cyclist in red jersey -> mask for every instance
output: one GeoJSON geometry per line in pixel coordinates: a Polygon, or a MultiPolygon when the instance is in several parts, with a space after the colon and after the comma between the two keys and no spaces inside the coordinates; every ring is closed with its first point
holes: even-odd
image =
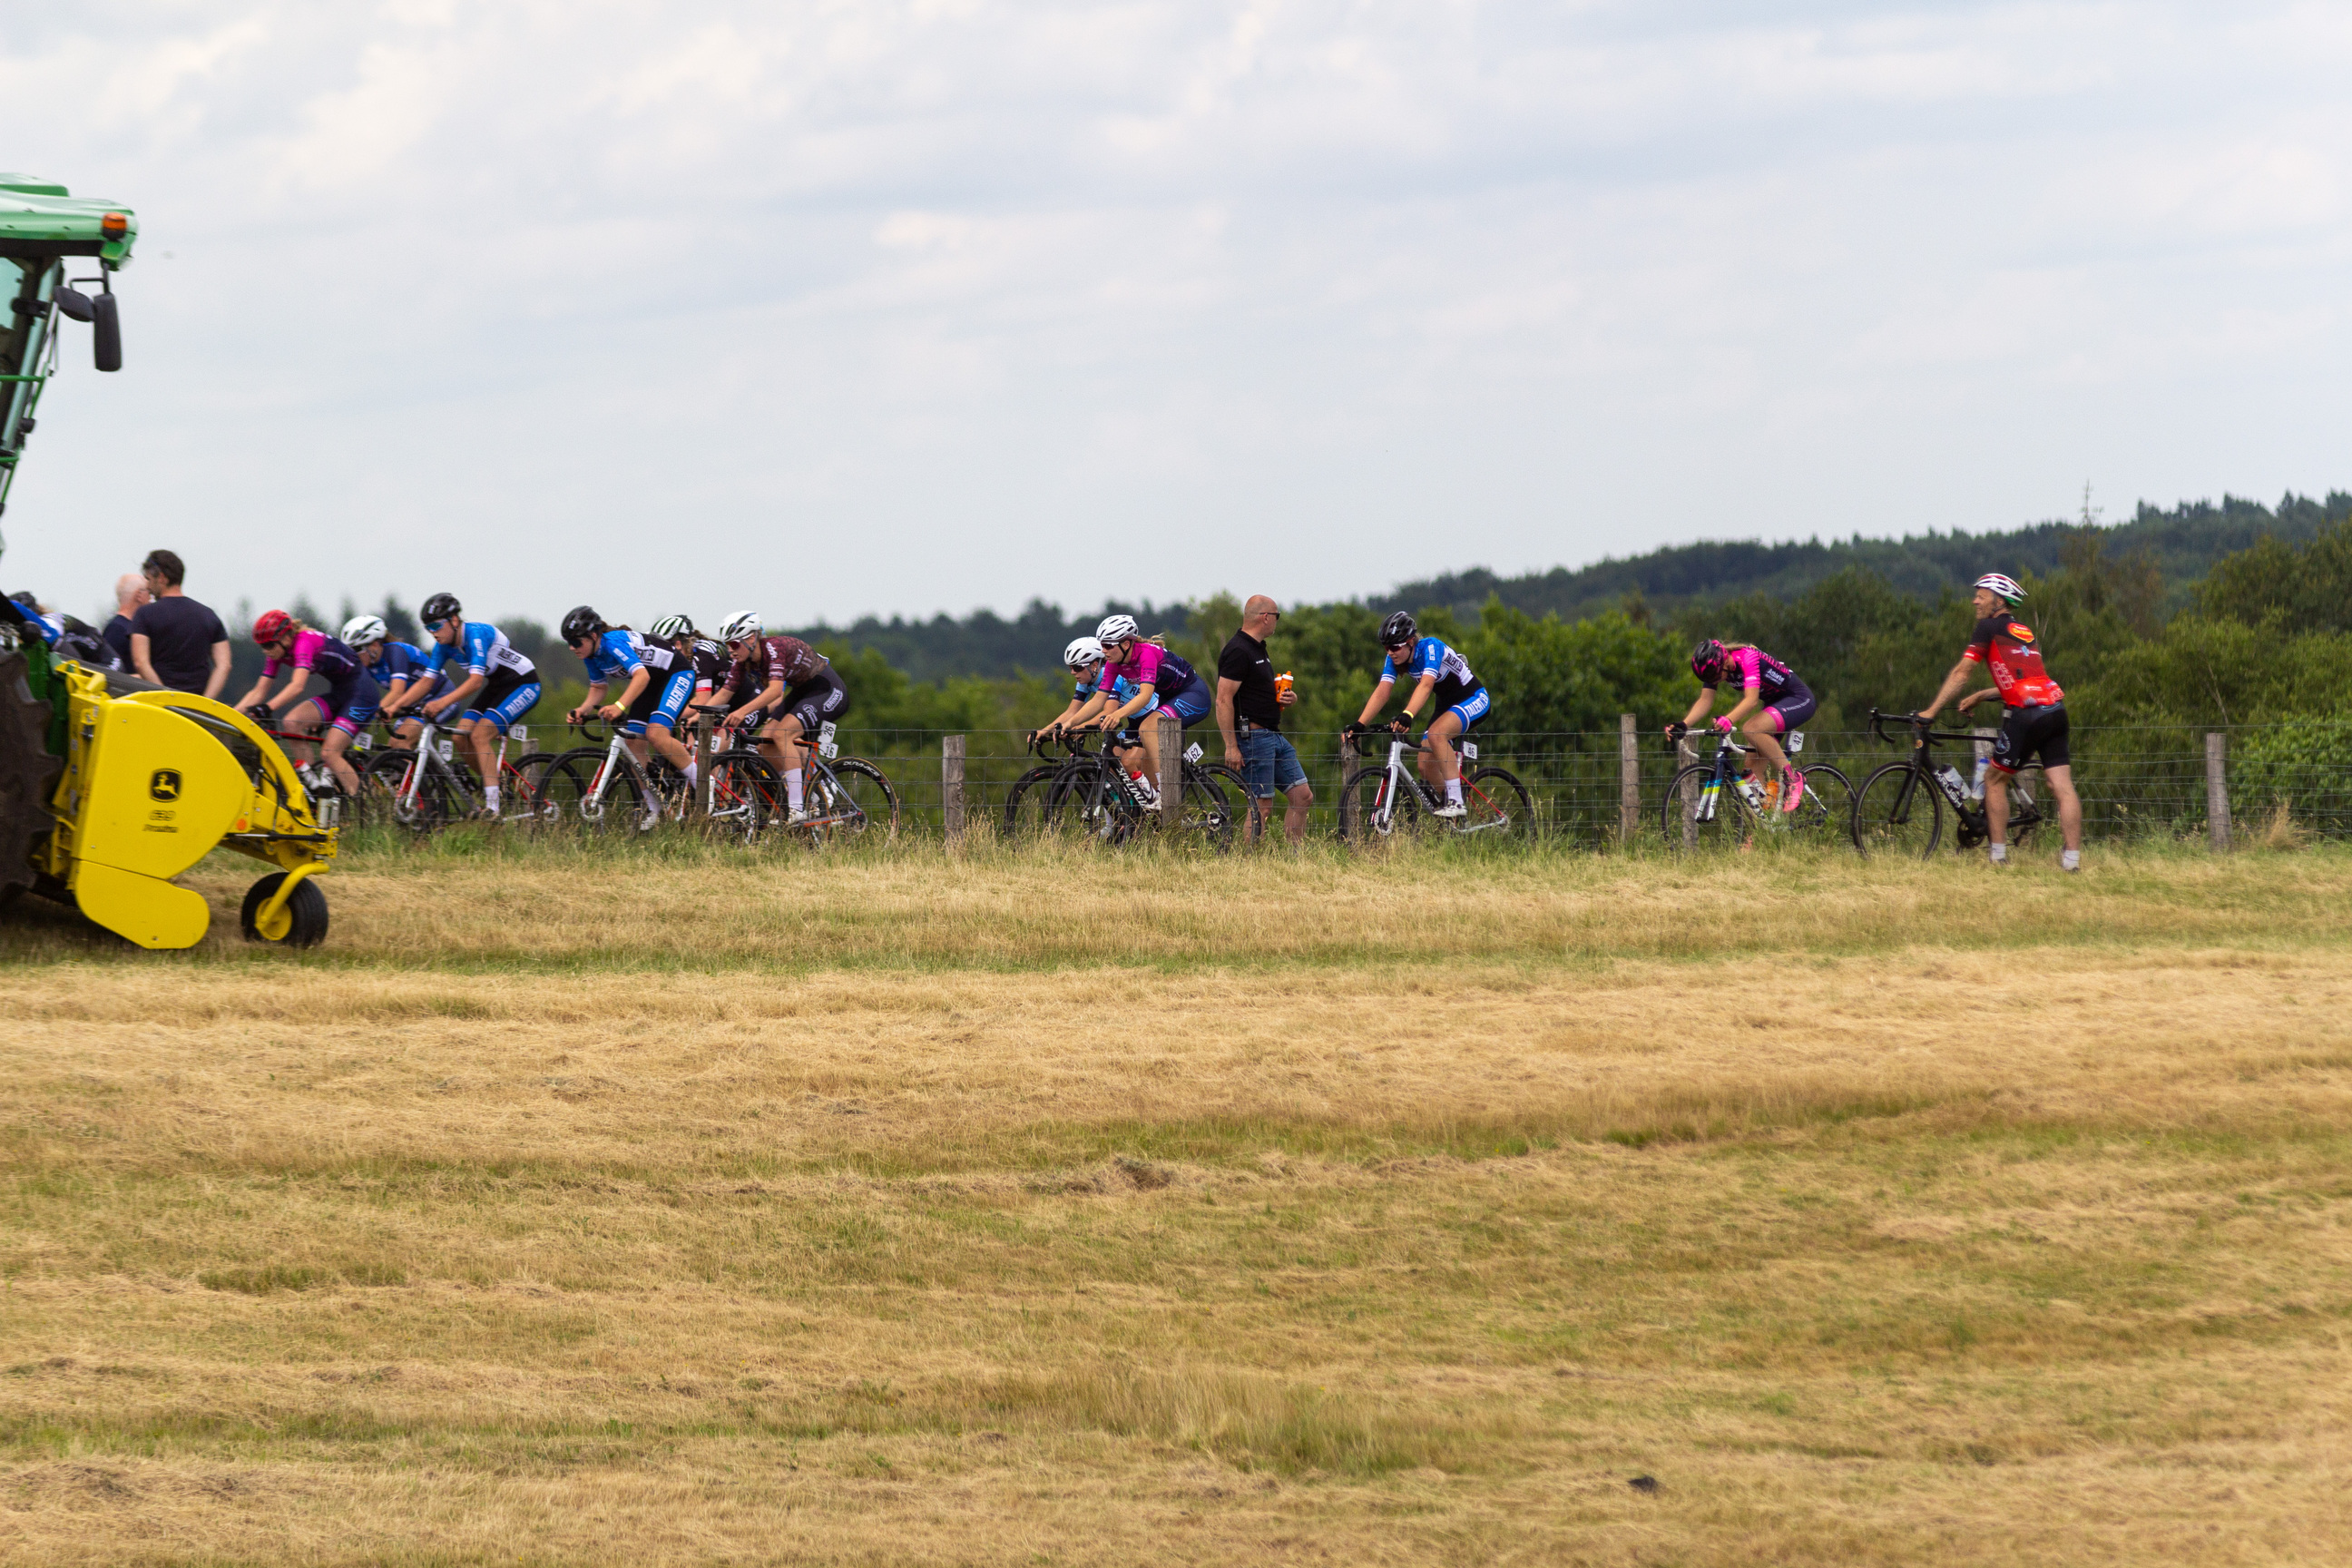
{"type": "Polygon", "coordinates": [[[757,614],[745,611],[729,618],[718,634],[733,661],[724,682],[708,700],[692,705],[698,710],[715,709],[726,712],[724,722],[730,728],[749,729],[768,723],[757,744],[783,775],[791,821],[804,821],[803,773],[806,752],[817,743],[824,724],[840,720],[849,704],[846,688],[827,659],[803,640],[784,636],[766,637],[757,614]]]}
{"type": "Polygon", "coordinates": [[[2068,873],[2079,870],[2083,810],[2072,780],[2063,691],[2047,673],[2035,633],[2013,609],[2026,595],[2021,585],[2003,574],[1989,574],[1975,584],[1974,605],[1979,618],[1969,645],[1933,700],[1918,717],[1928,721],[1974,677],[1971,666],[1989,667],[1994,684],[1959,700],[1963,710],[1998,694],[2004,706],[2004,721],[1994,744],[1986,778],[1985,800],[1990,861],[2006,864],[2006,831],[2010,816],[2007,781],[2038,756],[2058,805],[2064,847],[2060,864],[2068,873]]]}

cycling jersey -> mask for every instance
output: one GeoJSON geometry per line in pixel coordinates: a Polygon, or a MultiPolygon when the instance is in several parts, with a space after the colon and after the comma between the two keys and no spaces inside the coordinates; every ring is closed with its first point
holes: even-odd
{"type": "Polygon", "coordinates": [[[731,665],[725,685],[734,692],[739,702],[760,694],[772,680],[781,680],[789,689],[807,683],[820,671],[829,668],[828,660],[803,640],[778,635],[761,639],[751,660],[737,660],[731,665]]]}
{"type": "MultiPolygon", "coordinates": [[[[1433,693],[1437,712],[1461,704],[1475,693],[1484,690],[1463,655],[1438,638],[1425,636],[1418,640],[1409,657],[1407,672],[1416,680],[1433,675],[1438,679],[1433,693]]],[[[1378,684],[1391,684],[1399,678],[1392,658],[1384,658],[1378,684]]]]}
{"type": "Polygon", "coordinates": [[[1979,620],[1963,657],[1967,659],[1988,664],[2005,708],[2051,706],[2063,700],[2063,690],[2047,675],[2032,629],[2006,611],[1979,620]]]}
{"type": "MultiPolygon", "coordinates": [[[[295,634],[289,660],[293,670],[314,672],[332,687],[346,685],[362,668],[358,655],[341,641],[319,631],[306,628],[295,634]]],[[[278,677],[287,663],[273,654],[267,658],[262,673],[265,679],[278,677]]]]}
{"type": "Polygon", "coordinates": [[[1123,678],[1131,681],[1135,689],[1152,686],[1159,700],[1170,701],[1197,685],[1205,688],[1205,683],[1187,660],[1146,640],[1132,643],[1125,659],[1107,660],[1102,674],[1115,680],[1123,678]]]}
{"type": "MultiPolygon", "coordinates": [[[[1788,667],[1762,650],[1750,647],[1728,648],[1724,676],[1737,678],[1737,682],[1745,691],[1757,692],[1766,703],[1775,702],[1793,692],[1804,692],[1807,689],[1788,667]]],[[[1716,690],[1719,681],[1704,683],[1706,690],[1716,690]]]]}
{"type": "Polygon", "coordinates": [[[709,638],[697,638],[691,644],[686,658],[693,671],[693,688],[696,697],[704,696],[726,683],[731,662],[723,645],[709,638]]]}
{"type": "Polygon", "coordinates": [[[430,657],[430,668],[436,672],[445,670],[454,658],[462,657],[462,668],[468,672],[488,677],[501,671],[525,681],[536,679],[535,663],[511,647],[504,634],[488,623],[465,622],[456,645],[435,643],[430,657]]]}
{"type": "Polygon", "coordinates": [[[425,649],[404,641],[387,639],[375,645],[379,652],[368,667],[371,675],[387,688],[396,683],[425,679],[446,683],[446,677],[436,676],[430,668],[430,658],[425,649]]]}
{"type": "MultiPolygon", "coordinates": [[[[1114,706],[1122,705],[1133,697],[1136,688],[1125,677],[1113,677],[1109,700],[1114,706]]],[[[1100,689],[1103,670],[1098,666],[1096,677],[1090,680],[1079,680],[1074,686],[1073,700],[1082,702],[1093,697],[1100,689]]]]}

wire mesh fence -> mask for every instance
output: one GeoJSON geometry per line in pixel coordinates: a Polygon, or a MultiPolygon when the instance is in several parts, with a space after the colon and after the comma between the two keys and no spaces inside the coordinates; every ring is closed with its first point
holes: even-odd
{"type": "MultiPolygon", "coordinates": [[[[2241,726],[2219,731],[2189,727],[2104,726],[2077,729],[2070,738],[2073,775],[2083,803],[2086,837],[2095,840],[2200,837],[2210,825],[2208,735],[2222,734],[2225,788],[2240,837],[2287,817],[2301,830],[2332,837],[2352,836],[2352,766],[2335,762],[2336,736],[2283,735],[2283,726],[2241,726]]],[[[1497,766],[1511,772],[1528,791],[1540,837],[1593,847],[1618,841],[1626,825],[1626,777],[1622,731],[1473,733],[1477,768],[1497,766]]],[[[880,763],[898,796],[902,831],[939,834],[943,828],[942,732],[843,729],[841,751],[880,763]]],[[[964,735],[963,800],[968,823],[1000,822],[1013,783],[1047,762],[1029,749],[1023,731],[990,730],[964,735]]],[[[1350,756],[1339,735],[1292,736],[1314,796],[1309,832],[1333,834],[1347,770],[1386,763],[1386,738],[1366,737],[1361,755],[1350,756]]],[[[1863,731],[1805,731],[1801,763],[1835,767],[1857,789],[1874,770],[1902,759],[1906,750],[1863,731]]],[[[1679,759],[1661,731],[1652,725],[1635,736],[1633,793],[1637,833],[1659,834],[1665,793],[1679,759]]],[[[1980,729],[1984,742],[1940,747],[1938,757],[1973,776],[1993,731],[1980,729]]],[[[566,725],[532,726],[532,745],[559,751],[585,742],[566,725]]],[[[1225,761],[1222,738],[1204,724],[1187,735],[1211,763],[1225,761]]],[[[2035,768],[2026,770],[2024,788],[2048,800],[2035,768]]],[[[1694,737],[1696,757],[1710,749],[1694,737]]]]}

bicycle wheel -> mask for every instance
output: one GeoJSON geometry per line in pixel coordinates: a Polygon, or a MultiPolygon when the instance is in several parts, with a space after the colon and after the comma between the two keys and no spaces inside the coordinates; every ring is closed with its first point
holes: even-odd
{"type": "Polygon", "coordinates": [[[394,809],[399,791],[415,754],[404,751],[375,751],[358,766],[359,790],[351,802],[351,820],[354,825],[373,826],[395,825],[394,809]]]}
{"type": "Polygon", "coordinates": [[[1410,835],[1421,826],[1422,804],[1418,791],[1408,782],[1391,797],[1391,771],[1384,766],[1362,767],[1347,778],[1342,787],[1343,806],[1352,806],[1352,830],[1348,817],[1343,816],[1340,837],[1364,844],[1376,843],[1400,834],[1410,835]]]}
{"type": "Polygon", "coordinates": [[[373,797],[378,779],[383,782],[382,804],[390,822],[422,832],[451,821],[463,810],[446,775],[418,752],[404,751],[383,752],[370,762],[362,793],[373,797]]]}
{"type": "Polygon", "coordinates": [[[535,753],[507,763],[501,773],[502,791],[501,819],[513,825],[544,826],[557,821],[560,814],[551,794],[550,774],[558,756],[554,753],[535,753]]]}
{"type": "Polygon", "coordinates": [[[1182,796],[1176,832],[1184,837],[1198,838],[1214,851],[1223,851],[1231,845],[1235,811],[1220,781],[1195,765],[1186,764],[1181,778],[1182,796]]]}
{"type": "Polygon", "coordinates": [[[1261,837],[1268,817],[1268,801],[1251,797],[1242,773],[1225,763],[1204,763],[1197,765],[1196,771],[1202,776],[1212,780],[1223,796],[1229,810],[1234,833],[1244,842],[1255,842],[1261,837]]]}
{"type": "Polygon", "coordinates": [[[1068,766],[1052,784],[1048,807],[1069,832],[1079,833],[1105,843],[1123,843],[1132,837],[1136,826],[1134,806],[1112,774],[1116,764],[1094,757],[1068,766]]]}
{"type": "Polygon", "coordinates": [[[1670,847],[1701,850],[1736,848],[1748,845],[1753,837],[1754,822],[1745,799],[1735,786],[1716,784],[1714,767],[1709,764],[1691,764],[1675,773],[1661,800],[1659,820],[1662,836],[1670,847]]]}
{"type": "Polygon", "coordinates": [[[659,823],[661,807],[657,799],[648,797],[633,768],[614,760],[606,748],[583,747],[561,754],[547,770],[547,798],[556,818],[576,821],[587,831],[645,833],[659,823]],[[597,780],[609,772],[600,791],[597,780]]]}
{"type": "Polygon", "coordinates": [[[1501,839],[1530,840],[1534,836],[1532,802],[1528,791],[1511,773],[1499,767],[1490,766],[1465,774],[1463,791],[1465,816],[1452,823],[1455,832],[1501,839]]]}
{"type": "Polygon", "coordinates": [[[746,847],[757,845],[772,822],[781,822],[787,815],[782,782],[758,752],[746,749],[718,752],[709,759],[709,812],[707,819],[710,832],[725,840],[746,847]]]}
{"type": "Polygon", "coordinates": [[[1034,768],[1016,780],[1008,791],[1003,816],[1003,834],[1008,840],[1023,840],[1035,838],[1053,827],[1055,816],[1053,784],[1066,764],[1055,763],[1034,768]]]}
{"type": "Polygon", "coordinates": [[[1857,850],[1866,857],[1874,855],[1925,859],[1932,856],[1940,842],[1946,803],[1931,779],[1910,761],[1885,763],[1868,776],[1854,797],[1852,814],[1852,838],[1857,850]]]}
{"type": "Polygon", "coordinates": [[[1824,845],[1845,840],[1850,826],[1853,797],[1853,786],[1841,771],[1827,763],[1801,768],[1806,789],[1795,810],[1785,815],[1784,820],[1790,830],[1807,841],[1824,845]]]}
{"type": "Polygon", "coordinates": [[[898,821],[898,802],[893,788],[878,766],[861,759],[840,758],[809,773],[812,792],[805,804],[813,818],[813,836],[877,834],[885,837],[895,836],[898,821]]]}

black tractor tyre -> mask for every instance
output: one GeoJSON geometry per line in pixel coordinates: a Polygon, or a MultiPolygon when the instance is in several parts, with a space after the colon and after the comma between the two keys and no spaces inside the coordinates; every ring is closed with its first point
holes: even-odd
{"type": "MultiPolygon", "coordinates": [[[[300,948],[314,947],[325,940],[330,924],[326,896],[314,880],[305,880],[296,888],[287,905],[292,921],[281,945],[300,948]]],[[[257,923],[259,909],[275,893],[289,873],[276,870],[255,881],[244,900],[240,914],[240,929],[247,941],[269,942],[259,931],[257,923]]]]}
{"type": "Polygon", "coordinates": [[[36,881],[31,855],[53,825],[48,805],[64,762],[47,750],[53,709],[32,696],[27,678],[27,659],[21,648],[0,654],[0,905],[36,881]]]}

